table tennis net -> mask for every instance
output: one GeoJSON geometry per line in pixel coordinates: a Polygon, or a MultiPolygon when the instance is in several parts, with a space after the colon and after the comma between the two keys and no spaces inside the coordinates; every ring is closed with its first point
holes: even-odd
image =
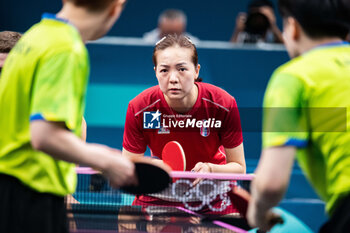
{"type": "MultiPolygon", "coordinates": [[[[249,191],[249,185],[252,175],[232,174],[218,174],[211,173],[207,174],[201,173],[179,172],[171,172],[173,182],[162,192],[140,196],[131,195],[110,187],[108,180],[104,176],[89,168],[77,168],[78,178],[78,185],[74,194],[67,196],[66,201],[69,210],[73,209],[76,212],[92,212],[107,213],[112,212],[120,206],[141,206],[145,207],[152,206],[158,206],[181,207],[189,210],[195,212],[212,214],[221,213],[227,213],[225,210],[233,204],[227,194],[234,186],[242,188],[249,191]],[[201,180],[195,185],[192,183],[199,178],[201,180]]],[[[155,177],[154,182],[157,182],[155,177]]]]}

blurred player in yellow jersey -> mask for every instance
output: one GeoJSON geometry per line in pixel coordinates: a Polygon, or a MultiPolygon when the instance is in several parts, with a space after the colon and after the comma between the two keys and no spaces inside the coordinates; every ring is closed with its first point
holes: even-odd
{"type": "Polygon", "coordinates": [[[90,166],[100,170],[109,178],[112,185],[117,187],[121,185],[136,183],[134,175],[134,165],[117,151],[102,145],[88,144],[79,138],[83,131],[81,122],[84,111],[84,102],[89,71],[88,52],[83,42],[96,39],[104,35],[118,19],[126,0],[65,0],[62,8],[58,14],[44,14],[42,20],[27,31],[9,54],[1,74],[0,99],[0,232],[68,232],[63,197],[68,194],[74,192],[76,184],[75,163],[90,166]]]}
{"type": "Polygon", "coordinates": [[[287,189],[295,156],[307,178],[318,194],[326,203],[326,210],[330,217],[329,221],[322,227],[321,232],[350,232],[350,135],[349,131],[350,119],[350,46],[345,40],[350,28],[350,2],[346,0],[279,0],[279,7],[284,23],[283,35],[287,50],[292,60],[278,68],[272,76],[266,91],[264,101],[263,138],[263,151],[252,186],[252,198],[248,211],[248,221],[253,226],[257,226],[264,230],[270,227],[267,220],[271,214],[270,209],[279,203],[287,189]]]}

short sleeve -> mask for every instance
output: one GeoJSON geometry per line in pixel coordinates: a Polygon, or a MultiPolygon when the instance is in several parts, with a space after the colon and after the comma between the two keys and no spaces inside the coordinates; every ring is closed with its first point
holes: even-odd
{"type": "Polygon", "coordinates": [[[307,122],[306,113],[307,109],[303,101],[304,83],[298,78],[288,74],[275,74],[271,79],[265,94],[263,108],[263,148],[278,146],[288,146],[286,145],[294,146],[298,148],[303,148],[307,146],[308,139],[307,122]]]}
{"type": "Polygon", "coordinates": [[[143,153],[146,151],[147,145],[144,135],[143,135],[140,123],[139,118],[142,114],[140,114],[136,116],[134,112],[133,106],[130,103],[128,106],[126,117],[124,132],[123,143],[123,148],[124,148],[128,151],[134,153],[143,153]]]}
{"type": "Polygon", "coordinates": [[[227,114],[225,118],[223,126],[221,130],[221,140],[222,145],[226,148],[234,148],[240,145],[243,141],[242,131],[240,117],[238,108],[235,100],[233,97],[232,102],[233,100],[232,105],[227,114]]]}
{"type": "Polygon", "coordinates": [[[73,131],[80,127],[84,99],[88,72],[85,67],[80,65],[78,56],[71,52],[62,52],[43,59],[38,65],[37,71],[33,83],[30,120],[43,119],[48,121],[65,122],[67,128],[73,131]]]}

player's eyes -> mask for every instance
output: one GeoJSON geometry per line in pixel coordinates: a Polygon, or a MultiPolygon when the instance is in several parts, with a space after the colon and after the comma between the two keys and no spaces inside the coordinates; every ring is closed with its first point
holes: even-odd
{"type": "Polygon", "coordinates": [[[185,68],[179,68],[179,72],[180,70],[182,72],[188,70],[185,68]]]}
{"type": "Polygon", "coordinates": [[[167,69],[162,69],[161,68],[160,73],[164,73],[167,72],[167,69]]]}

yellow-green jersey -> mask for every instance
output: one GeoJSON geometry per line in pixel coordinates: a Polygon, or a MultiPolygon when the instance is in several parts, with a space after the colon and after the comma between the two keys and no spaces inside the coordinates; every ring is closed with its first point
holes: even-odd
{"type": "Polygon", "coordinates": [[[348,43],[335,43],[319,46],[281,66],[273,74],[267,88],[264,99],[263,144],[264,148],[276,146],[289,145],[297,147],[297,159],[306,176],[322,199],[326,202],[326,209],[331,215],[341,199],[350,193],[350,114],[350,47],[348,43]]]}
{"type": "Polygon", "coordinates": [[[88,53],[77,29],[66,21],[49,14],[44,14],[42,20],[27,31],[11,51],[3,67],[0,82],[0,173],[16,177],[24,184],[39,192],[45,192],[59,195],[63,195],[74,192],[77,180],[75,170],[75,165],[64,161],[57,160],[47,154],[34,150],[31,145],[30,126],[30,121],[41,120],[60,122],[64,122],[67,128],[76,135],[80,136],[86,89],[88,79],[89,67],[88,53]]]}

